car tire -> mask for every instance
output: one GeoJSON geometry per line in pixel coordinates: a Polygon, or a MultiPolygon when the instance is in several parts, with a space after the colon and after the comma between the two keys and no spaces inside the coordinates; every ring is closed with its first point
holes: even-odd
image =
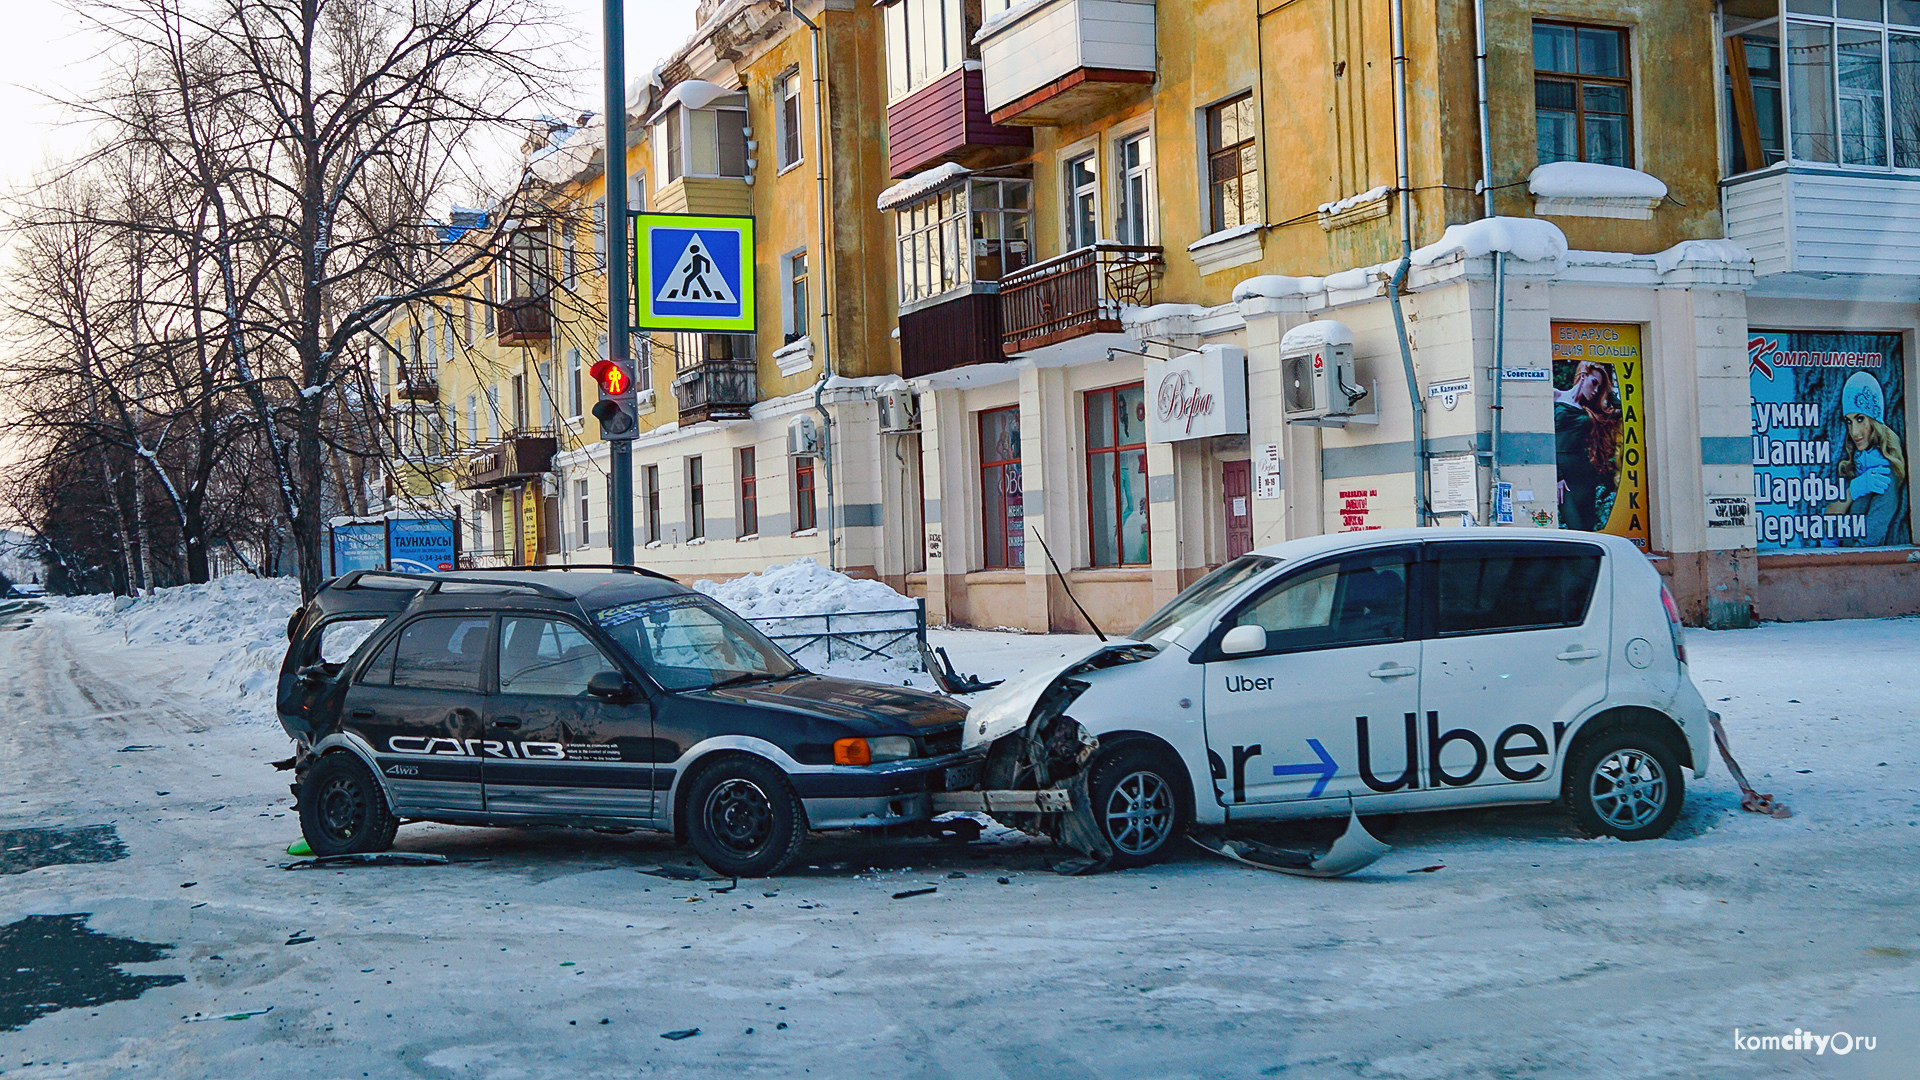
{"type": "Polygon", "coordinates": [[[1685,783],[1677,756],[1665,740],[1643,728],[1607,730],[1581,742],[1570,756],[1564,794],[1581,829],[1589,835],[1632,841],[1650,839],[1664,835],[1676,819],[1684,801],[1685,783]]]}
{"type": "Polygon", "coordinates": [[[301,783],[298,801],[301,826],[308,845],[315,857],[377,852],[389,849],[399,827],[377,778],[358,756],[348,752],[326,754],[308,770],[301,783]]]}
{"type": "Polygon", "coordinates": [[[1177,757],[1148,741],[1126,741],[1097,756],[1088,772],[1089,809],[1096,829],[1112,851],[1107,863],[1117,869],[1145,866],[1167,859],[1192,820],[1191,800],[1183,771],[1177,757]]]}
{"type": "Polygon", "coordinates": [[[735,756],[722,759],[700,771],[690,784],[685,801],[687,836],[697,855],[716,872],[731,877],[766,877],[778,873],[796,856],[807,832],[804,807],[784,773],[770,763],[755,757],[735,756]]]}

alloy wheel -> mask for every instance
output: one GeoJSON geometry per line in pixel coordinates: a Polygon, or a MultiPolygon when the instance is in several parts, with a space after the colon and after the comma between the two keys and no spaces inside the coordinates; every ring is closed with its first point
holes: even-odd
{"type": "Polygon", "coordinates": [[[1667,778],[1659,762],[1651,755],[1639,749],[1623,748],[1614,751],[1599,762],[1591,775],[1589,795],[1594,811],[1609,825],[1622,831],[1629,831],[1643,827],[1657,818],[1665,808],[1668,796],[1667,778]]]}
{"type": "Polygon", "coordinates": [[[1122,778],[1114,787],[1107,798],[1104,816],[1107,833],[1116,850],[1128,855],[1146,855],[1158,849],[1166,840],[1172,828],[1175,816],[1173,792],[1165,780],[1154,772],[1136,771],[1122,778]]]}

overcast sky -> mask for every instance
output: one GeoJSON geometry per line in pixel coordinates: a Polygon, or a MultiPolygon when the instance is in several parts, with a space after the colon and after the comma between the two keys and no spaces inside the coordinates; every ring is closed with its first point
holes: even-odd
{"type": "MultiPolygon", "coordinates": [[[[102,68],[95,58],[99,45],[80,29],[84,24],[57,0],[0,0],[8,11],[0,31],[0,183],[12,190],[34,178],[49,155],[58,156],[83,140],[69,127],[63,127],[60,110],[44,104],[41,92],[74,97],[98,82],[102,68]]],[[[628,82],[644,77],[661,59],[692,35],[694,0],[626,0],[628,82]]],[[[572,19],[578,31],[578,66],[594,71],[600,70],[602,0],[551,0],[572,19]]],[[[573,103],[597,111],[602,94],[600,79],[580,87],[573,103]]]]}

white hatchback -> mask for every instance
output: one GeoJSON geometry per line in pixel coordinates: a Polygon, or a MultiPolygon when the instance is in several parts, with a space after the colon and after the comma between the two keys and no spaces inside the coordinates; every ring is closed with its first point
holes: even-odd
{"type": "Polygon", "coordinates": [[[985,753],[983,787],[1010,791],[1066,788],[1074,808],[1055,819],[1024,817],[1021,825],[1050,824],[1063,840],[1121,867],[1158,860],[1187,828],[1261,819],[1392,813],[1505,803],[1566,802],[1587,832],[1634,841],[1664,835],[1683,806],[1685,772],[1704,777],[1709,745],[1709,710],[1689,677],[1678,613],[1653,566],[1627,539],[1552,530],[1429,528],[1326,535],[1277,544],[1234,559],[1195,583],[1133,632],[1061,665],[1025,673],[978,698],[967,719],[966,744],[985,753]]]}

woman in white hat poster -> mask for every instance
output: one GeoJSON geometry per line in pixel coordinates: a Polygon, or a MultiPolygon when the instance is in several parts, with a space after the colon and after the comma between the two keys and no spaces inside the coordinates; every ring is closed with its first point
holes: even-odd
{"type": "MultiPolygon", "coordinates": [[[[1837,473],[1846,486],[1847,498],[1831,503],[1826,512],[1865,518],[1865,533],[1857,542],[1857,546],[1888,546],[1904,542],[1904,512],[1907,466],[1900,436],[1885,423],[1886,411],[1885,393],[1877,380],[1868,371],[1857,371],[1847,378],[1840,395],[1845,427],[1837,473]]],[[[1826,542],[1837,547],[1837,539],[1826,542]]]]}

